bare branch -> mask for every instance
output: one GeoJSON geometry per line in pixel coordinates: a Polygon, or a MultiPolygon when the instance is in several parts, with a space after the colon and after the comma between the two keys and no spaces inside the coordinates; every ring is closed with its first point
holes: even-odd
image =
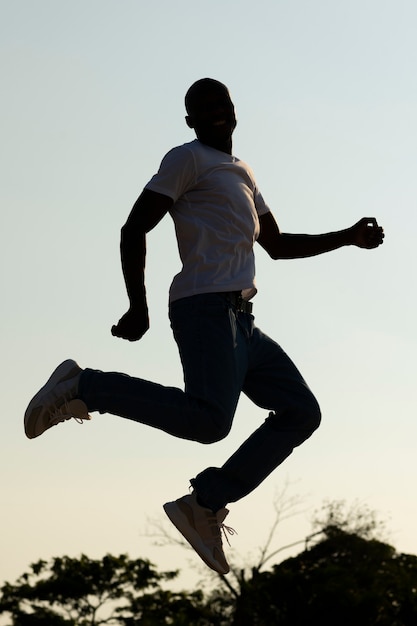
{"type": "Polygon", "coordinates": [[[315,536],[323,535],[323,531],[319,531],[314,533],[303,539],[281,547],[276,550],[268,555],[263,561],[262,566],[268,561],[281,552],[296,546],[299,545],[304,544],[307,550],[309,542],[315,536]]]}
{"type": "MultiPolygon", "coordinates": [[[[289,480],[287,478],[281,490],[277,491],[273,503],[273,507],[275,511],[275,519],[271,527],[265,542],[263,546],[260,550],[260,557],[257,564],[254,569],[259,572],[264,567],[265,563],[278,553],[286,549],[286,547],[282,547],[270,554],[268,554],[278,526],[284,521],[298,515],[303,511],[298,508],[302,499],[299,495],[288,497],[287,494],[290,484],[289,480]]],[[[300,542],[296,542],[296,545],[300,542]]]]}
{"type": "Polygon", "coordinates": [[[173,527],[172,524],[166,524],[165,519],[157,518],[151,518],[147,517],[147,523],[152,527],[152,531],[147,530],[141,535],[152,539],[154,545],[158,547],[164,547],[168,545],[177,545],[183,548],[185,548],[191,551],[193,549],[186,540],[182,538],[181,534],[177,531],[173,531],[173,527]]]}

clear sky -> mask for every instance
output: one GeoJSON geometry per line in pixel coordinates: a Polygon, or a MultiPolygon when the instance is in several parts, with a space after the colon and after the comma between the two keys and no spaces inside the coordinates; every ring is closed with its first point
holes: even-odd
{"type": "Polygon", "coordinates": [[[258,293],[254,301],[257,325],[277,339],[298,365],[322,405],[322,428],[252,495],[231,507],[227,522],[238,531],[227,551],[231,559],[242,560],[262,543],[273,519],[273,495],[289,479],[291,495],[301,495],[305,512],[280,527],[275,547],[301,539],[309,532],[312,513],[326,500],[361,501],[388,521],[391,543],[400,551],[417,554],[415,495],[417,430],[415,368],[417,301],[415,289],[417,52],[415,0],[256,0],[174,0],[60,0],[2,0],[0,4],[1,126],[1,266],[2,280],[1,369],[2,391],[0,581],[12,581],[37,559],[61,555],[101,557],[107,552],[150,558],[161,568],[180,567],[195,580],[187,552],[157,547],[145,535],[148,517],[163,519],[162,503],[187,493],[189,479],[208,465],[220,465],[267,415],[242,398],[230,436],[212,447],[178,440],[155,430],[113,416],[96,414],[88,424],[65,423],[30,442],[23,434],[23,416],[26,405],[59,362],[70,356],[84,366],[121,371],[169,385],[182,386],[182,373],[167,319],[167,290],[180,264],[169,216],[149,236],[147,280],[152,330],[134,345],[111,337],[110,329],[127,307],[119,260],[119,232],[136,198],[170,147],[194,139],[184,120],[183,94],[194,80],[208,75],[229,85],[238,116],[233,152],[253,166],[259,186],[283,231],[319,233],[348,227],[363,216],[375,216],[385,229],[387,241],[376,252],[349,248],[308,260],[272,262],[260,248],[257,252],[258,293]]]}

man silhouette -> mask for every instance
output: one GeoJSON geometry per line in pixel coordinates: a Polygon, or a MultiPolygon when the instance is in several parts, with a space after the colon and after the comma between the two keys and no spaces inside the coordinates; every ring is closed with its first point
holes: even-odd
{"type": "Polygon", "coordinates": [[[130,307],[111,331],[113,335],[131,341],[139,340],[149,328],[145,283],[146,234],[169,212],[174,221],[182,268],[171,284],[169,298],[169,316],[183,366],[185,390],[160,385],[122,374],[80,368],[75,361],[69,360],[60,365],[30,403],[25,414],[25,431],[29,438],[37,437],[50,427],[73,417],[78,420],[90,419],[89,412],[110,413],[161,429],[177,437],[208,444],[223,439],[229,433],[241,391],[269,414],[263,423],[220,468],[208,467],[190,480],[193,492],[163,506],[167,515],[208,566],[223,575],[229,571],[222,544],[221,534],[228,511],[225,507],[250,493],[320,425],[320,412],[318,403],[296,367],[277,343],[267,336],[255,325],[251,300],[256,293],[253,244],[259,243],[274,260],[307,257],[350,245],[371,249],[383,243],[383,231],[374,218],[364,218],[346,230],[318,235],[282,233],[257,187],[252,169],[232,154],[232,137],[236,124],[235,110],[227,86],[207,77],[194,83],[186,94],[186,124],[195,131],[196,139],[170,151],[137,200],[121,232],[121,260],[130,307]]]}

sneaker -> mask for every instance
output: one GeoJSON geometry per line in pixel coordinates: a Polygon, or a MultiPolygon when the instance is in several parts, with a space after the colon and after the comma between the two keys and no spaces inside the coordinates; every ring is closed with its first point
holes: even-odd
{"type": "Polygon", "coordinates": [[[198,504],[195,491],[191,494],[184,496],[178,500],[164,504],[164,510],[171,521],[207,565],[220,574],[227,574],[230,569],[225,557],[222,545],[221,530],[234,534],[234,530],[224,525],[223,522],[229,511],[225,508],[221,509],[216,513],[198,504]]]}
{"type": "Polygon", "coordinates": [[[24,418],[24,424],[26,436],[31,439],[40,435],[52,426],[69,419],[74,418],[81,423],[85,420],[91,420],[86,404],[77,397],[79,376],[82,370],[74,360],[66,360],[57,367],[46,383],[32,399],[27,408],[24,418]]]}

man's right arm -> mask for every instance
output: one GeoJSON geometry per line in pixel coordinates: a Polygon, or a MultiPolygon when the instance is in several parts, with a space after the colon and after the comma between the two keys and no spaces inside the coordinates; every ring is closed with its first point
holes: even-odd
{"type": "Polygon", "coordinates": [[[170,209],[174,201],[169,197],[145,188],[135,203],[129,216],[121,231],[121,241],[120,245],[122,269],[130,305],[128,310],[111,330],[113,335],[132,341],[139,340],[149,328],[149,318],[146,298],[145,279],[146,233],[153,229],[170,209]]]}

